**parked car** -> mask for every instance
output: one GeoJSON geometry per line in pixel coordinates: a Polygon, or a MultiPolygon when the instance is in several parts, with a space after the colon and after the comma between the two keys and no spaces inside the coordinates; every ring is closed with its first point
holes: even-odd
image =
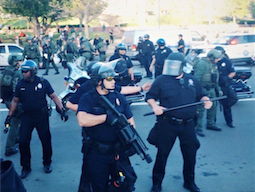
{"type": "Polygon", "coordinates": [[[196,50],[197,53],[200,53],[198,57],[206,57],[206,56],[209,51],[217,46],[221,46],[225,49],[226,53],[231,61],[234,63],[240,62],[244,62],[249,64],[253,62],[254,62],[252,58],[254,58],[255,54],[255,34],[241,33],[233,33],[231,34],[225,34],[222,36],[218,38],[210,44],[206,45],[193,47],[193,50],[196,50]]]}
{"type": "Polygon", "coordinates": [[[139,38],[140,37],[144,37],[145,33],[150,35],[150,41],[152,41],[155,45],[156,47],[156,42],[159,38],[163,38],[165,40],[166,44],[167,47],[171,48],[173,52],[176,52],[179,39],[178,40],[178,35],[182,33],[185,44],[185,51],[192,49],[193,46],[206,44],[207,43],[202,35],[197,32],[198,31],[191,30],[184,28],[169,28],[164,29],[150,29],[136,30],[126,31],[123,33],[122,42],[126,44],[127,46],[127,55],[131,57],[131,59],[136,59],[136,57],[138,53],[136,50],[139,38]]]}
{"type": "Polygon", "coordinates": [[[13,53],[20,54],[22,55],[23,51],[23,48],[20,46],[16,44],[7,44],[4,43],[0,44],[0,67],[1,69],[9,65],[8,63],[8,59],[9,55],[13,53]]]}
{"type": "MultiPolygon", "coordinates": [[[[16,44],[10,44],[12,43],[8,44],[3,43],[1,44],[0,45],[0,69],[2,69],[9,65],[8,63],[8,59],[9,55],[14,53],[22,55],[24,48],[16,44]]],[[[54,61],[57,65],[60,61],[60,60],[55,53],[54,57],[54,61]]],[[[44,68],[45,68],[45,66],[41,67],[44,68]]]]}

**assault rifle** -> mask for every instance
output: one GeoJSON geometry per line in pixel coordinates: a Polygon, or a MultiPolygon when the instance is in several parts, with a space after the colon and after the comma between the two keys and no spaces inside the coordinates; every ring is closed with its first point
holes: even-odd
{"type": "Polygon", "coordinates": [[[113,105],[105,96],[101,95],[100,100],[99,98],[99,103],[108,110],[111,110],[112,113],[116,115],[117,115],[117,120],[116,122],[119,127],[119,129],[117,132],[118,135],[121,141],[124,145],[131,145],[133,149],[134,149],[136,154],[140,155],[143,161],[144,159],[148,162],[146,163],[150,163],[153,161],[152,160],[149,154],[145,154],[148,149],[135,129],[132,125],[130,125],[125,116],[116,109],[113,105]]]}
{"type": "MultiPolygon", "coordinates": [[[[225,99],[228,97],[226,96],[222,96],[220,97],[216,97],[209,100],[206,100],[193,103],[183,105],[169,108],[168,109],[164,109],[163,112],[167,112],[170,111],[184,108],[188,107],[202,104],[206,101],[216,101],[220,100],[225,99]]],[[[146,116],[153,115],[154,113],[155,112],[150,112],[143,115],[146,116]]]]}

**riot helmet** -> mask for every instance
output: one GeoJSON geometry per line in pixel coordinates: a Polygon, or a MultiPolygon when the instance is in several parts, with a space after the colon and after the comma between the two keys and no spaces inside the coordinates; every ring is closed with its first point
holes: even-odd
{"type": "Polygon", "coordinates": [[[144,38],[148,38],[149,39],[150,38],[149,34],[145,34],[144,37],[144,38]]]}
{"type": "Polygon", "coordinates": [[[125,43],[119,43],[117,47],[118,50],[127,50],[127,47],[125,43]]]}
{"type": "Polygon", "coordinates": [[[104,40],[104,38],[103,37],[99,37],[98,41],[99,39],[99,43],[100,42],[104,40]]]}
{"type": "Polygon", "coordinates": [[[118,58],[120,59],[116,59],[106,64],[112,67],[116,73],[120,76],[126,76],[124,75],[128,74],[127,63],[126,65],[126,60],[122,58],[118,58]]]}
{"type": "MultiPolygon", "coordinates": [[[[97,62],[101,64],[95,66],[94,68],[92,65],[91,76],[92,84],[95,86],[97,86],[100,81],[109,77],[114,77],[118,75],[111,66],[103,63],[97,62]]],[[[101,85],[102,89],[105,88],[103,83],[103,81],[101,85]]]]}
{"type": "Polygon", "coordinates": [[[87,39],[85,36],[81,36],[79,40],[81,41],[79,42],[83,42],[87,40],[87,39]]]}
{"type": "Polygon", "coordinates": [[[8,61],[9,65],[15,67],[16,67],[16,66],[18,63],[18,61],[23,61],[24,59],[25,58],[21,55],[17,54],[11,54],[10,56],[9,54],[8,61]]]}
{"type": "Polygon", "coordinates": [[[215,49],[210,50],[207,54],[207,59],[208,57],[210,61],[214,63],[215,63],[215,59],[220,59],[220,58],[222,54],[220,53],[222,52],[215,49]]]}
{"type": "Polygon", "coordinates": [[[164,46],[165,46],[165,40],[161,38],[157,40],[157,43],[159,47],[164,46]]]}
{"type": "Polygon", "coordinates": [[[221,51],[222,55],[223,54],[225,53],[225,49],[224,48],[220,46],[215,46],[217,47],[213,48],[219,51],[221,51]]]}
{"type": "Polygon", "coordinates": [[[99,67],[103,64],[101,62],[93,61],[87,66],[87,73],[90,77],[92,73],[92,70],[97,67],[99,67]]]}
{"type": "Polygon", "coordinates": [[[37,70],[38,68],[36,63],[32,60],[27,60],[23,62],[21,66],[21,72],[23,73],[27,73],[29,70],[31,73],[31,77],[28,79],[26,80],[30,81],[33,80],[36,74],[37,74],[37,70]]]}
{"type": "Polygon", "coordinates": [[[29,35],[29,36],[26,37],[26,41],[31,40],[32,42],[33,38],[33,37],[29,35]]]}
{"type": "Polygon", "coordinates": [[[173,52],[175,53],[171,53],[166,60],[165,60],[162,74],[165,75],[167,75],[177,77],[181,75],[183,71],[183,68],[185,64],[185,58],[183,54],[178,52],[173,52]]]}

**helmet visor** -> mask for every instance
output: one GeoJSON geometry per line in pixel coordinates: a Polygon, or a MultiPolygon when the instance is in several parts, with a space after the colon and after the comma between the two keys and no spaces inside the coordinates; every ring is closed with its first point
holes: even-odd
{"type": "Polygon", "coordinates": [[[177,60],[165,60],[162,74],[164,75],[177,76],[181,75],[182,71],[182,63],[184,62],[177,60]]]}

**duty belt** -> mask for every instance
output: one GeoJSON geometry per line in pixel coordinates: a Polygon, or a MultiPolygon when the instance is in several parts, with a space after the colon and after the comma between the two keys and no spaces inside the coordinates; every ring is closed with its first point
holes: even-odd
{"type": "Polygon", "coordinates": [[[215,89],[215,85],[206,85],[202,87],[206,89],[206,90],[215,89]]]}
{"type": "Polygon", "coordinates": [[[92,148],[96,148],[100,153],[105,154],[115,154],[119,151],[120,145],[120,143],[118,142],[114,144],[107,144],[96,141],[92,141],[90,145],[92,148]]]}
{"type": "Polygon", "coordinates": [[[191,118],[187,119],[178,118],[171,116],[166,115],[162,115],[162,116],[163,117],[159,116],[159,119],[163,119],[168,121],[169,123],[173,125],[178,125],[176,126],[180,125],[184,125],[188,124],[188,123],[193,121],[195,119],[191,118]]]}

